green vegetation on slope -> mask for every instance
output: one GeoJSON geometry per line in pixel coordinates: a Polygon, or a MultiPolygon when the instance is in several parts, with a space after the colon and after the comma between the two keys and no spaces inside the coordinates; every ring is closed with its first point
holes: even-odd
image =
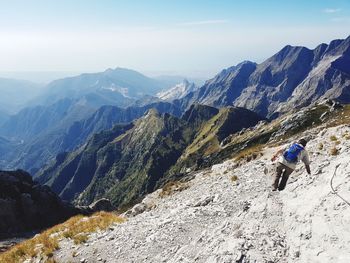
{"type": "Polygon", "coordinates": [[[154,110],[150,110],[147,115],[130,125],[124,125],[115,126],[111,131],[105,131],[95,135],[87,144],[76,151],[66,155],[42,171],[38,179],[52,187],[64,199],[74,201],[79,204],[88,204],[102,197],[108,197],[118,207],[134,202],[155,189],[159,180],[165,176],[166,172],[177,160],[194,135],[193,131],[185,121],[167,114],[161,115],[154,110]]]}
{"type": "Polygon", "coordinates": [[[219,113],[204,123],[192,142],[186,149],[177,164],[171,169],[170,173],[175,174],[184,172],[188,167],[195,168],[201,167],[210,157],[222,151],[222,141],[231,135],[236,133],[244,128],[247,128],[256,125],[259,121],[266,120],[253,112],[242,108],[230,107],[220,109],[219,113]]]}

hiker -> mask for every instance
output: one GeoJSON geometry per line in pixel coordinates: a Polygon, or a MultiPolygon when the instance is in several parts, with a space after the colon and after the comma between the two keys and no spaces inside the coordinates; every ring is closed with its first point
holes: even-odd
{"type": "Polygon", "coordinates": [[[301,160],[305,165],[306,170],[309,175],[311,174],[309,157],[308,153],[305,149],[307,142],[305,139],[301,139],[296,143],[294,143],[285,149],[281,149],[272,157],[271,161],[275,161],[278,156],[280,156],[277,166],[276,172],[272,186],[272,190],[275,191],[277,190],[282,191],[285,187],[290,174],[295,170],[297,163],[301,160]]]}

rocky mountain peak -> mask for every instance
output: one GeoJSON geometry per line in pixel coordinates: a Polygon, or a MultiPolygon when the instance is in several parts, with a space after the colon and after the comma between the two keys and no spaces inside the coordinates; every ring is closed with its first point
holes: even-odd
{"type": "Polygon", "coordinates": [[[309,49],[305,47],[299,46],[295,46],[287,45],[277,53],[267,60],[268,61],[262,63],[267,65],[272,69],[276,70],[280,70],[281,68],[280,67],[284,68],[288,68],[289,67],[294,63],[299,63],[304,61],[306,57],[311,57],[312,53],[313,52],[309,49]]]}
{"type": "Polygon", "coordinates": [[[337,40],[334,40],[330,42],[326,51],[326,52],[330,52],[337,48],[338,47],[342,44],[344,40],[340,39],[335,39],[337,40]]]}
{"type": "Polygon", "coordinates": [[[160,117],[160,114],[158,110],[154,108],[150,108],[152,109],[149,109],[143,118],[146,119],[156,117],[156,118],[160,117]]]}
{"type": "Polygon", "coordinates": [[[207,120],[208,120],[218,113],[219,111],[218,109],[213,107],[196,103],[196,104],[191,105],[191,107],[183,114],[182,119],[183,119],[188,122],[191,123],[199,121],[201,122],[207,120]]]}
{"type": "Polygon", "coordinates": [[[190,82],[186,79],[182,79],[184,80],[180,83],[169,89],[161,91],[162,92],[157,93],[157,97],[163,100],[168,101],[172,101],[183,98],[191,92],[195,91],[197,88],[195,84],[190,82]]]}
{"type": "Polygon", "coordinates": [[[207,83],[209,83],[215,81],[221,81],[228,78],[231,74],[234,74],[242,70],[249,68],[255,68],[257,64],[254,62],[253,62],[246,60],[234,66],[224,69],[220,72],[212,79],[207,81],[207,83]]]}

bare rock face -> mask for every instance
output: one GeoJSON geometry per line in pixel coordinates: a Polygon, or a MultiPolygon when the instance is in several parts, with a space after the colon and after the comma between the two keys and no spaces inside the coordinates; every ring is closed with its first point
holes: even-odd
{"type": "Polygon", "coordinates": [[[61,201],[59,197],[48,187],[39,185],[34,182],[29,174],[23,171],[20,170],[16,171],[0,171],[0,237],[4,237],[12,234],[44,228],[58,223],[73,215],[78,213],[78,209],[67,203],[61,201]]]}

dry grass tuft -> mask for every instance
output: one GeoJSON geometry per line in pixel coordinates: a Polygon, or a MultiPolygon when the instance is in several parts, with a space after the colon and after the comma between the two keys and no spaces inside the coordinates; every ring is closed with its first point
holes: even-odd
{"type": "Polygon", "coordinates": [[[342,136],[344,139],[349,140],[350,140],[350,134],[347,132],[345,132],[342,136]]]}
{"type": "Polygon", "coordinates": [[[88,234],[79,234],[75,236],[74,237],[73,239],[75,244],[79,244],[87,242],[88,238],[88,234]]]}
{"type": "Polygon", "coordinates": [[[230,177],[232,178],[230,178],[232,182],[236,182],[238,180],[238,176],[234,175],[232,176],[230,177]]]}
{"type": "Polygon", "coordinates": [[[88,234],[94,232],[98,230],[103,230],[110,226],[111,224],[116,223],[120,223],[124,222],[124,219],[113,213],[102,212],[98,212],[90,217],[76,218],[74,217],[67,221],[66,227],[63,231],[63,235],[70,236],[74,241],[77,244],[84,242],[86,242],[88,238],[88,234]]]}
{"type": "Polygon", "coordinates": [[[338,140],[336,136],[332,135],[331,137],[330,135],[330,140],[333,141],[337,141],[338,140]]]}
{"type": "Polygon", "coordinates": [[[332,147],[334,148],[331,148],[329,153],[331,154],[329,155],[334,155],[332,156],[338,155],[339,151],[336,147],[332,147]]]}
{"type": "Polygon", "coordinates": [[[171,181],[167,183],[166,183],[159,195],[160,197],[164,197],[172,195],[175,192],[183,191],[189,187],[187,183],[185,183],[177,181],[171,181]]]}
{"type": "Polygon", "coordinates": [[[258,145],[248,148],[246,148],[241,151],[236,155],[235,154],[234,161],[236,162],[240,162],[244,161],[249,162],[263,155],[262,150],[262,145],[258,145]]]}
{"type": "Polygon", "coordinates": [[[63,223],[55,226],[37,235],[33,238],[18,244],[9,250],[0,255],[0,262],[13,263],[23,262],[26,259],[40,256],[41,258],[46,257],[45,262],[55,262],[53,258],[53,254],[59,247],[59,238],[71,238],[75,244],[86,242],[89,234],[98,230],[103,230],[110,226],[111,224],[124,222],[124,219],[113,213],[102,212],[98,212],[89,217],[85,217],[81,215],[75,216],[63,223]]]}

